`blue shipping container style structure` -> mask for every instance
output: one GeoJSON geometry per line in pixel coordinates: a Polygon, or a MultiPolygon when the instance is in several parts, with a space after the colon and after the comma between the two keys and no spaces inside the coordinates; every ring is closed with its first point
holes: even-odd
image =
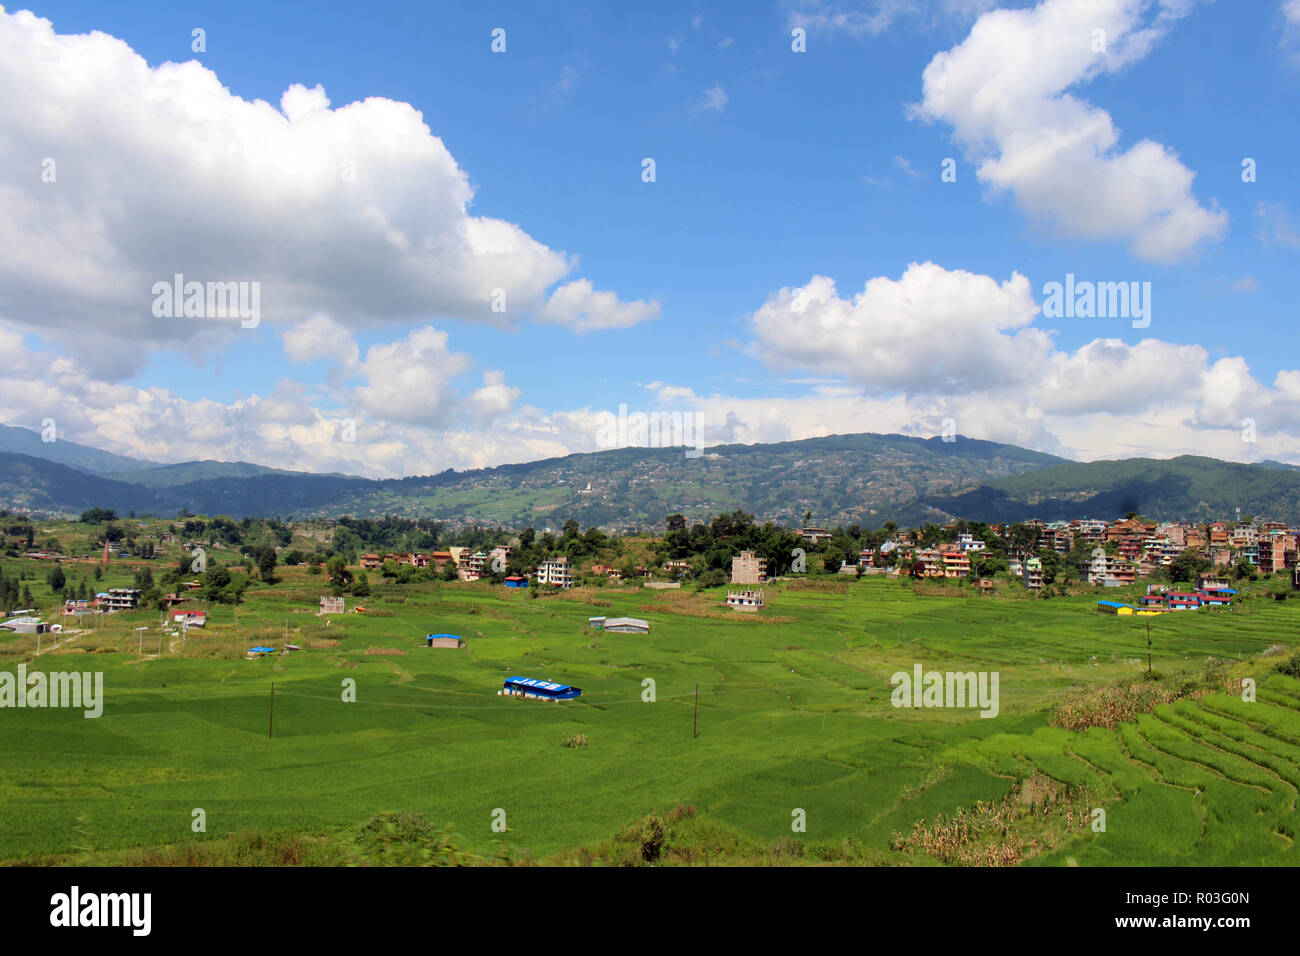
{"type": "Polygon", "coordinates": [[[526,698],[556,701],[573,699],[581,695],[581,688],[516,676],[503,680],[503,689],[497,693],[502,696],[518,696],[526,698]]]}

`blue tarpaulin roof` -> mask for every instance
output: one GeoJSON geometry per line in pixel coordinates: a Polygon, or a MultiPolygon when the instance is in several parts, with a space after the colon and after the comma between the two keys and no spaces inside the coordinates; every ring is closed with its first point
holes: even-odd
{"type": "Polygon", "coordinates": [[[273,652],[276,650],[272,647],[260,646],[249,648],[249,652],[257,652],[262,653],[273,652]]]}
{"type": "Polygon", "coordinates": [[[506,680],[505,683],[518,684],[518,685],[535,687],[541,689],[554,692],[558,692],[570,689],[568,685],[553,683],[534,679],[515,676],[506,680]]]}
{"type": "Polygon", "coordinates": [[[455,634],[439,633],[435,633],[427,635],[428,638],[449,638],[460,639],[460,636],[455,634]]]}
{"type": "Polygon", "coordinates": [[[512,686],[524,689],[530,689],[544,696],[560,698],[575,697],[581,693],[581,689],[566,685],[529,678],[516,676],[506,679],[503,684],[508,687],[512,686]]]}
{"type": "Polygon", "coordinates": [[[1119,602],[1107,600],[1100,600],[1096,603],[1100,606],[1113,607],[1115,608],[1130,607],[1130,605],[1119,602]]]}

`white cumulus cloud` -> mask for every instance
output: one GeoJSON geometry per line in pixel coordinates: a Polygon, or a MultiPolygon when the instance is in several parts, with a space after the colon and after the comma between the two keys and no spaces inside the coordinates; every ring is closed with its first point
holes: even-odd
{"type": "Polygon", "coordinates": [[[1126,149],[1119,148],[1119,133],[1108,113],[1079,99],[1071,91],[1101,74],[1116,71],[1142,57],[1191,4],[1181,0],[1088,0],[1046,0],[1032,9],[991,11],[981,16],[961,45],[935,56],[923,73],[923,99],[914,109],[915,116],[948,124],[976,167],[979,179],[996,190],[1009,192],[1027,215],[1067,236],[1128,242],[1135,256],[1165,263],[1183,258],[1202,243],[1222,237],[1227,225],[1226,212],[1200,204],[1192,193],[1193,174],[1168,147],[1144,138],[1126,149]]]}

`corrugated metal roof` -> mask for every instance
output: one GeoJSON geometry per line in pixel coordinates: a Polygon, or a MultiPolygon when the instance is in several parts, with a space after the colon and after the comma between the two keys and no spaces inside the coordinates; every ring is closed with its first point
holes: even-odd
{"type": "Polygon", "coordinates": [[[606,618],[604,624],[604,629],[609,630],[615,627],[634,627],[648,630],[650,623],[644,620],[627,617],[618,617],[616,618],[606,618]]]}

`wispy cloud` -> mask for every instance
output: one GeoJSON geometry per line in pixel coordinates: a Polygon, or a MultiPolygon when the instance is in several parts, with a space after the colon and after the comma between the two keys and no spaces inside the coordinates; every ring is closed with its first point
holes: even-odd
{"type": "Polygon", "coordinates": [[[1257,204],[1254,215],[1260,222],[1260,230],[1256,237],[1267,246],[1284,246],[1290,248],[1300,248],[1300,233],[1292,221],[1286,208],[1282,204],[1262,201],[1257,204]]]}
{"type": "Polygon", "coordinates": [[[900,155],[895,155],[893,159],[893,165],[908,176],[915,179],[920,178],[922,174],[913,167],[909,160],[900,155]]]}
{"type": "Polygon", "coordinates": [[[1283,29],[1280,43],[1283,51],[1292,65],[1300,67],[1300,0],[1283,0],[1281,7],[1281,12],[1283,19],[1283,29]]]}
{"type": "Polygon", "coordinates": [[[711,112],[720,113],[724,111],[729,101],[729,97],[721,85],[718,84],[704,91],[702,97],[690,107],[690,113],[711,112]]]}
{"type": "Polygon", "coordinates": [[[905,19],[923,29],[931,30],[966,22],[998,5],[998,0],[859,0],[855,2],[836,2],[832,0],[791,0],[788,20],[791,27],[802,27],[810,32],[841,33],[860,39],[880,35],[905,19]]]}

